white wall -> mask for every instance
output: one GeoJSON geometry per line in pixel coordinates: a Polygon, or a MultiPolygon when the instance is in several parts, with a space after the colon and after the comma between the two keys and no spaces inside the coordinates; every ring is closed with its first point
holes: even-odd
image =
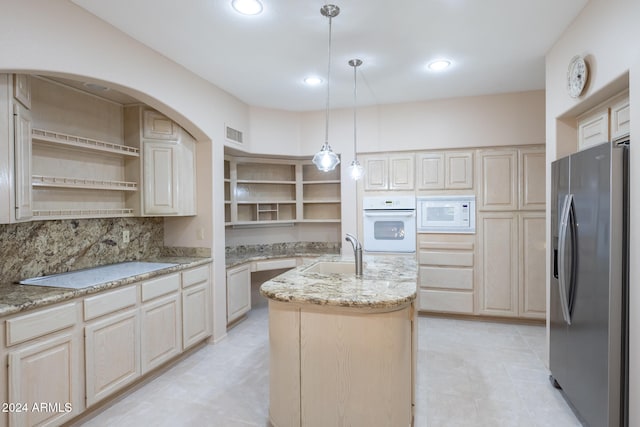
{"type": "MultiPolygon", "coordinates": [[[[639,217],[640,205],[640,186],[634,184],[639,182],[640,150],[634,150],[633,145],[637,136],[640,119],[640,72],[640,27],[638,23],[640,16],[640,2],[633,0],[591,0],[548,53],[546,59],[546,108],[547,164],[575,147],[575,133],[571,132],[571,118],[617,91],[628,73],[631,105],[631,133],[632,147],[630,151],[631,173],[631,222],[630,239],[631,245],[630,288],[630,337],[631,341],[630,356],[630,426],[640,426],[640,407],[636,404],[640,399],[640,290],[635,286],[640,278],[640,265],[636,261],[640,253],[640,228],[635,219],[639,217]],[[584,96],[577,100],[571,99],[566,93],[566,73],[570,59],[577,54],[585,55],[591,66],[588,87],[584,96]],[[560,123],[556,119],[562,116],[564,120],[560,123]]],[[[547,207],[550,199],[549,168],[547,168],[547,207]]],[[[549,235],[549,221],[547,221],[547,235],[549,235]]]]}

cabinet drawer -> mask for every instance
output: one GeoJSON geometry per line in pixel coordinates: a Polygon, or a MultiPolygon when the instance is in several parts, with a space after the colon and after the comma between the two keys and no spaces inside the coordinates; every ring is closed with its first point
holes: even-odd
{"type": "Polygon", "coordinates": [[[180,273],[175,273],[170,275],[161,277],[143,282],[141,286],[142,294],[142,302],[147,301],[151,299],[177,291],[180,287],[180,273]]]}
{"type": "Polygon", "coordinates": [[[7,346],[11,346],[26,341],[60,330],[74,326],[77,320],[76,311],[76,303],[72,302],[61,306],[45,309],[29,314],[13,318],[6,321],[6,334],[7,346]]]}
{"type": "Polygon", "coordinates": [[[209,265],[199,267],[186,271],[182,272],[182,287],[185,288],[207,281],[209,278],[209,265]]]}
{"type": "Polygon", "coordinates": [[[91,297],[85,298],[84,303],[84,319],[89,320],[135,305],[137,301],[137,295],[136,286],[130,286],[125,288],[119,289],[91,297]]]}
{"type": "Polygon", "coordinates": [[[419,251],[419,264],[425,264],[433,266],[450,266],[473,267],[473,252],[451,252],[429,251],[419,251]]]}
{"type": "Polygon", "coordinates": [[[419,295],[419,310],[428,311],[469,314],[473,314],[473,292],[463,292],[432,290],[427,290],[421,289],[419,295]]]}
{"type": "Polygon", "coordinates": [[[297,263],[296,258],[285,258],[287,259],[282,259],[262,261],[255,261],[255,268],[251,271],[260,271],[271,270],[296,267],[297,263]]]}
{"type": "Polygon", "coordinates": [[[419,270],[420,284],[421,287],[439,288],[452,289],[473,290],[473,268],[458,268],[436,267],[429,267],[421,266],[419,270]]]}

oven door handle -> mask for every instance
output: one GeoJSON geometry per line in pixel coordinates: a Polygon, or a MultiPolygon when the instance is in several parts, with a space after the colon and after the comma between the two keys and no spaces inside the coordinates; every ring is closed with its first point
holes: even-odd
{"type": "Polygon", "coordinates": [[[411,217],[415,216],[415,211],[399,212],[370,212],[366,211],[365,210],[364,215],[370,217],[411,217]]]}

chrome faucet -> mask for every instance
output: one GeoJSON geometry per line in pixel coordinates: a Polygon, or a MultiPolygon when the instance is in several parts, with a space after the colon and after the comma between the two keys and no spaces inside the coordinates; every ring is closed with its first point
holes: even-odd
{"type": "Polygon", "coordinates": [[[355,236],[347,232],[345,239],[351,243],[354,251],[355,259],[355,268],[356,270],[355,275],[359,278],[363,276],[362,245],[355,236]]]}

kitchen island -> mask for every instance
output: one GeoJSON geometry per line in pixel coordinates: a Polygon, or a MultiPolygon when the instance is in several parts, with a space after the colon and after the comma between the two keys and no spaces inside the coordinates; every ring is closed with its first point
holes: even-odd
{"type": "Polygon", "coordinates": [[[263,284],[260,291],[269,301],[270,371],[270,421],[274,427],[343,425],[360,426],[412,426],[415,400],[414,385],[416,355],[416,312],[415,308],[417,273],[414,255],[369,255],[364,257],[364,273],[362,278],[356,278],[351,265],[354,260],[331,255],[289,271],[263,284]]]}

